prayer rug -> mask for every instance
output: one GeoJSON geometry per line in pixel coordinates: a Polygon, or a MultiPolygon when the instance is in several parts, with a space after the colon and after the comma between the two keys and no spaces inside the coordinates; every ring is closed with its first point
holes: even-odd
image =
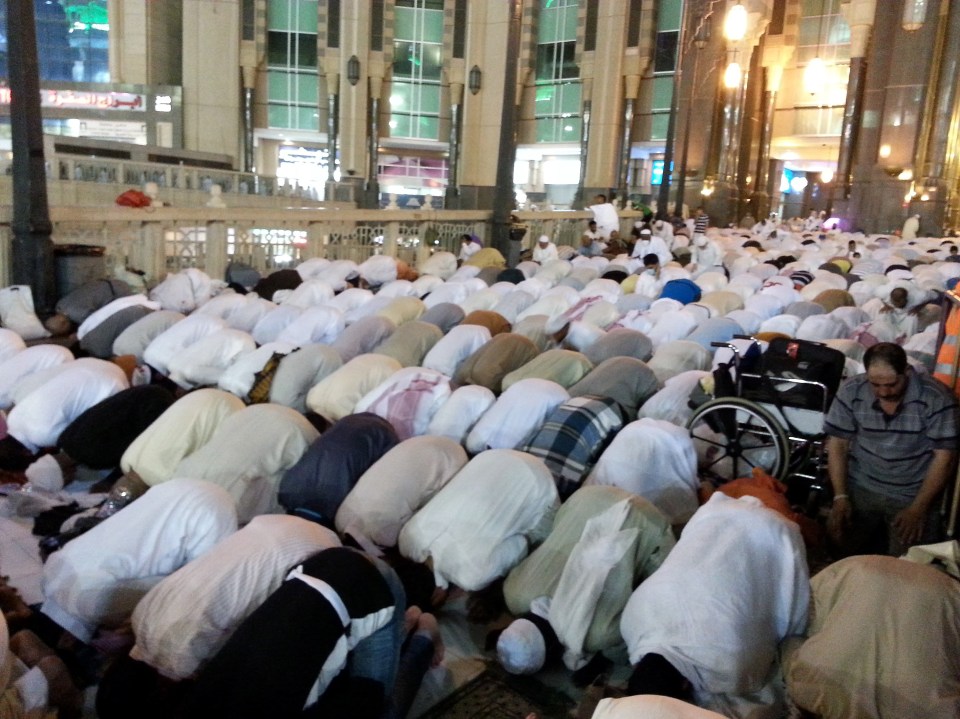
{"type": "Polygon", "coordinates": [[[498,667],[490,666],[484,672],[428,711],[421,715],[421,719],[521,719],[534,711],[540,719],[567,719],[577,703],[561,691],[547,687],[530,677],[515,676],[508,674],[498,667]]]}

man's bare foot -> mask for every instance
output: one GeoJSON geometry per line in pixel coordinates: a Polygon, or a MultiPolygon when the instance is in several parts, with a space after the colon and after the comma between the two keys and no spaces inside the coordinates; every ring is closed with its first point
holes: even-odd
{"type": "Polygon", "coordinates": [[[32,612],[27,604],[24,602],[17,589],[8,585],[5,582],[0,585],[0,612],[2,612],[8,624],[18,620],[23,620],[28,619],[32,612]]]}
{"type": "Polygon", "coordinates": [[[422,612],[418,606],[411,606],[406,611],[404,619],[404,636],[408,636],[416,628],[422,612]]]}
{"type": "Polygon", "coordinates": [[[9,645],[12,652],[25,664],[29,667],[34,667],[45,657],[54,655],[53,650],[48,646],[35,634],[31,631],[27,630],[23,630],[18,632],[11,637],[9,645]]]}
{"type": "Polygon", "coordinates": [[[42,658],[37,665],[45,676],[48,684],[48,700],[50,705],[62,711],[61,716],[75,714],[79,711],[82,705],[83,696],[72,680],[65,664],[59,657],[52,655],[42,658]]]}
{"type": "Polygon", "coordinates": [[[436,618],[432,614],[426,613],[422,613],[417,623],[416,633],[427,635],[433,643],[434,651],[431,667],[435,667],[440,665],[444,657],[445,650],[442,638],[436,618]]]}

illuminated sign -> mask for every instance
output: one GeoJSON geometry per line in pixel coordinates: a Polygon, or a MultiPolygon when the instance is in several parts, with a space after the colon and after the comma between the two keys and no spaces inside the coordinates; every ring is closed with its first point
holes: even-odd
{"type": "MultiPolygon", "coordinates": [[[[651,170],[651,178],[650,185],[659,185],[663,183],[664,163],[664,159],[657,159],[652,161],[651,170]]],[[[673,165],[671,163],[671,170],[673,169],[673,165]]]]}
{"type": "MultiPolygon", "coordinates": [[[[146,110],[146,96],[138,94],[115,92],[103,92],[72,90],[60,90],[40,89],[41,107],[75,109],[86,108],[115,111],[133,111],[142,112],[146,110]]],[[[0,87],[0,104],[9,105],[11,101],[11,89],[7,87],[0,87]]]]}

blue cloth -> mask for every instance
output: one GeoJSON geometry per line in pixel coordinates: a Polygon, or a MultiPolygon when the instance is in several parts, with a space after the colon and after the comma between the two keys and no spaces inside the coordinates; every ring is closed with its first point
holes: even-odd
{"type": "Polygon", "coordinates": [[[685,339],[699,344],[711,353],[716,349],[711,345],[715,342],[728,342],[733,339],[735,335],[740,335],[744,334],[742,327],[734,320],[724,317],[715,317],[704,321],[696,328],[685,339]]]}
{"type": "Polygon", "coordinates": [[[401,649],[405,638],[404,625],[406,602],[405,591],[395,571],[379,558],[373,558],[374,563],[390,590],[393,597],[395,610],[391,619],[388,623],[369,636],[360,641],[354,648],[349,657],[347,671],[351,677],[369,679],[378,683],[383,687],[385,697],[389,697],[393,691],[396,680],[401,649]]]}
{"type": "Polygon", "coordinates": [[[279,486],[279,502],[287,510],[296,513],[306,510],[314,515],[320,523],[332,528],[337,511],[343,500],[366,470],[399,442],[398,434],[388,421],[372,413],[358,413],[345,417],[337,422],[318,439],[311,446],[300,460],[286,472],[279,486]]]}
{"type": "Polygon", "coordinates": [[[664,286],[659,297],[674,299],[685,305],[690,303],[697,302],[701,299],[701,289],[696,283],[688,279],[669,280],[664,286]]]}

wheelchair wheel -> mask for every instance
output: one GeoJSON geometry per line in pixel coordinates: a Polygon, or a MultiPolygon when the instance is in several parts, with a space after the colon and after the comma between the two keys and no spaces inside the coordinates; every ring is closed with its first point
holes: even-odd
{"type": "Polygon", "coordinates": [[[788,472],[790,456],[790,441],[782,424],[766,409],[748,400],[737,397],[727,397],[713,400],[701,406],[690,419],[688,427],[697,455],[699,473],[721,483],[749,475],[753,468],[760,468],[776,479],[784,480],[788,472]]]}

